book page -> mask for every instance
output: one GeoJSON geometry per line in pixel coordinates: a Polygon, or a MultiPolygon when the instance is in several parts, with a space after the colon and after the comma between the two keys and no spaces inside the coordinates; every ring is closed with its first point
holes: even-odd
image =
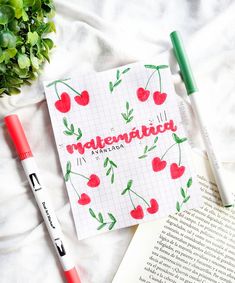
{"type": "Polygon", "coordinates": [[[160,57],[154,59],[150,62],[139,62],[103,72],[80,75],[73,75],[68,79],[58,79],[52,82],[45,82],[45,89],[47,101],[63,173],[71,205],[78,237],[80,239],[105,232],[130,226],[164,217],[172,213],[199,206],[201,202],[201,194],[189,153],[190,149],[181,118],[167,58],[160,57]]]}
{"type": "Polygon", "coordinates": [[[176,215],[171,215],[163,221],[144,224],[139,226],[115,277],[112,283],[123,283],[121,282],[136,283],[142,282],[149,283],[175,283],[179,282],[190,283],[208,283],[235,282],[235,212],[234,208],[222,208],[220,198],[206,159],[200,156],[195,154],[195,164],[198,171],[198,178],[203,195],[204,205],[202,208],[185,211],[176,215]]]}

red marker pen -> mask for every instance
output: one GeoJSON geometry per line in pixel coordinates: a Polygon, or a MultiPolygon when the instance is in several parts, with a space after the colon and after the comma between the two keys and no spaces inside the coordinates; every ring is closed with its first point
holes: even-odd
{"type": "Polygon", "coordinates": [[[38,170],[32,153],[28,143],[21,124],[19,120],[17,115],[10,115],[5,118],[5,123],[12,139],[19,157],[23,166],[26,175],[31,187],[44,220],[60,261],[64,271],[64,273],[68,283],[81,283],[74,264],[69,255],[67,250],[62,232],[54,211],[51,204],[47,194],[45,188],[42,184],[38,170]]]}

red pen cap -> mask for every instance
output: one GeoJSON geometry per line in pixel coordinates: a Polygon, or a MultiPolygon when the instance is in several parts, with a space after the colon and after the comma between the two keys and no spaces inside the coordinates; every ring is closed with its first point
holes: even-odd
{"type": "Polygon", "coordinates": [[[20,159],[21,160],[23,160],[29,157],[31,157],[33,156],[29,145],[22,126],[20,121],[17,115],[13,114],[15,115],[11,115],[7,116],[4,118],[6,126],[11,137],[15,146],[17,152],[20,159]]]}

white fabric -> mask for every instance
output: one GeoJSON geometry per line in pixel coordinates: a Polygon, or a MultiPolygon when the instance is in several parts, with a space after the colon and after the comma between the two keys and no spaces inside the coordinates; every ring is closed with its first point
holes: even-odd
{"type": "MultiPolygon", "coordinates": [[[[31,87],[24,87],[20,96],[0,98],[0,228],[0,283],[55,283],[65,282],[60,266],[21,166],[3,123],[3,117],[7,114],[14,112],[20,116],[41,172],[77,266],[83,283],[110,283],[127,246],[135,229],[131,228],[108,233],[82,241],[77,240],[67,195],[62,176],[42,85],[42,80],[68,76],[73,72],[99,71],[154,56],[161,52],[168,52],[171,47],[169,33],[173,30],[180,30],[185,40],[197,80],[204,97],[202,107],[212,132],[216,137],[219,153],[228,170],[235,170],[235,94],[235,25],[234,20],[235,2],[218,0],[198,1],[175,0],[161,1],[138,1],[72,0],[68,1],[56,0],[57,14],[55,19],[57,30],[55,37],[56,47],[53,51],[50,65],[46,65],[38,81],[31,87]]],[[[176,89],[186,107],[186,114],[190,122],[189,130],[192,135],[199,136],[195,122],[182,83],[177,83],[176,89]]],[[[171,55],[172,71],[176,70],[176,65],[171,55]]],[[[196,139],[195,145],[201,146],[196,139]]]]}

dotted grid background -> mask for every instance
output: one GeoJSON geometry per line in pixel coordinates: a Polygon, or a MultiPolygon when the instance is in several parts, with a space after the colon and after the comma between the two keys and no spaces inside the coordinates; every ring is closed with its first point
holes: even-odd
{"type": "Polygon", "coordinates": [[[183,129],[169,69],[161,69],[162,85],[162,91],[167,93],[167,98],[164,104],[160,106],[155,105],[153,99],[153,92],[159,90],[159,80],[156,72],[148,86],[151,94],[146,102],[141,102],[137,99],[136,90],[140,87],[145,87],[147,81],[153,70],[144,68],[144,64],[152,64],[156,65],[165,64],[161,59],[154,62],[136,63],[99,73],[93,73],[74,78],[67,82],[78,91],[87,90],[90,96],[90,103],[86,106],[80,106],[73,100],[76,94],[61,84],[58,88],[60,95],[64,90],[71,95],[71,110],[67,113],[60,113],[54,106],[57,97],[53,88],[45,88],[48,105],[63,172],[65,175],[66,161],[71,161],[73,171],[88,176],[92,174],[98,175],[101,182],[97,188],[91,188],[86,185],[87,180],[73,174],[72,180],[78,192],[88,194],[92,200],[90,204],[82,206],[77,203],[78,198],[69,182],[66,183],[74,217],[78,238],[82,239],[92,235],[108,231],[108,226],[98,231],[99,224],[88,212],[91,207],[95,213],[102,212],[105,221],[110,221],[107,213],[112,213],[118,221],[113,229],[125,227],[166,216],[176,211],[176,201],[183,201],[180,192],[180,187],[186,187],[187,180],[192,176],[194,181],[189,193],[191,197],[189,202],[182,209],[197,207],[201,202],[200,193],[193,170],[189,149],[187,142],[181,143],[182,159],[181,164],[187,167],[184,174],[180,179],[172,180],[170,176],[170,163],[178,163],[178,145],[174,146],[164,158],[167,162],[166,168],[159,172],[152,172],[152,158],[161,157],[168,147],[174,143],[171,130],[158,134],[157,148],[148,153],[148,158],[138,159],[143,153],[145,145],[152,146],[155,136],[151,136],[141,140],[135,139],[129,144],[122,142],[104,147],[109,148],[123,143],[124,148],[100,154],[91,154],[93,149],[86,149],[85,154],[81,155],[76,151],[71,155],[66,150],[66,145],[76,143],[76,137],[63,135],[65,128],[62,121],[64,116],[71,123],[83,131],[82,144],[97,136],[106,137],[130,132],[133,128],[140,129],[142,125],[148,126],[151,122],[155,125],[159,125],[160,113],[164,124],[165,120],[164,110],[168,120],[173,119],[177,128],[176,134],[180,137],[186,137],[183,129]],[[132,189],[142,196],[149,202],[151,198],[155,198],[159,204],[159,211],[152,215],[147,213],[147,207],[142,201],[132,194],[135,206],[142,205],[145,216],[142,220],[135,220],[130,216],[130,212],[133,208],[127,193],[123,197],[121,193],[131,178],[133,182],[132,189]],[[119,168],[114,168],[115,178],[114,185],[110,180],[111,176],[106,176],[107,169],[102,164],[107,156],[117,164],[119,168]],[[108,83],[116,81],[116,69],[122,71],[128,67],[132,69],[121,77],[122,83],[110,93],[108,83]],[[126,101],[129,101],[130,108],[134,109],[133,113],[134,119],[127,125],[121,115],[125,110],[126,101]],[[78,161],[82,156],[87,161],[81,160],[82,166],[78,161]]]}

